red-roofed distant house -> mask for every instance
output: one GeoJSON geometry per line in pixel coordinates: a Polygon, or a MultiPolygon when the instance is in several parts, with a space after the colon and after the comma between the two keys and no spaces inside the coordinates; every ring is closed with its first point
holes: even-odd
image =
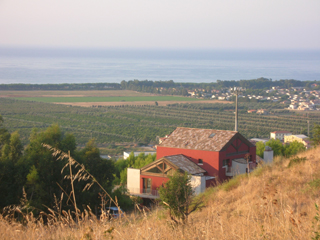
{"type": "Polygon", "coordinates": [[[238,132],[234,131],[189,128],[179,127],[169,135],[162,143],[157,146],[157,160],[154,162],[140,169],[128,169],[128,176],[127,187],[131,194],[146,198],[152,198],[156,197],[158,188],[168,180],[168,174],[174,170],[188,173],[192,176],[191,183],[196,192],[202,192],[205,188],[215,184],[215,180],[223,181],[235,175],[244,173],[248,170],[247,168],[253,169],[256,164],[256,147],[238,132]]]}
{"type": "Polygon", "coordinates": [[[246,111],[249,113],[255,113],[257,111],[255,109],[251,109],[251,110],[246,111]]]}

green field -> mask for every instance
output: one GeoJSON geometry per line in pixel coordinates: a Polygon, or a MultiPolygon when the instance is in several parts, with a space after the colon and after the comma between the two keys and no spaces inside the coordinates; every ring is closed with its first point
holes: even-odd
{"type": "MultiPolygon", "coordinates": [[[[11,132],[19,130],[23,143],[27,144],[33,128],[44,130],[49,126],[56,123],[66,132],[73,133],[75,136],[78,144],[82,145],[89,141],[91,138],[95,138],[98,145],[109,145],[113,148],[119,143],[143,143],[156,142],[158,138],[170,133],[178,126],[227,130],[234,130],[234,104],[221,103],[217,102],[209,103],[196,103],[173,104],[166,106],[147,105],[141,106],[128,106],[124,105],[118,106],[84,107],[73,106],[39,102],[24,101],[11,98],[0,98],[0,113],[4,120],[4,126],[11,132]]],[[[320,113],[316,112],[308,113],[303,112],[299,113],[290,112],[287,110],[280,109],[280,105],[275,103],[239,103],[239,132],[248,138],[257,137],[269,137],[271,131],[282,130],[290,131],[294,134],[306,134],[308,126],[307,121],[310,120],[310,133],[314,124],[320,124],[320,113]],[[245,109],[262,109],[260,108],[268,109],[273,114],[267,115],[248,114],[245,109]]],[[[160,97],[155,97],[158,102],[160,97]]]]}
{"type": "Polygon", "coordinates": [[[194,98],[183,97],[167,96],[143,96],[139,97],[131,96],[126,97],[124,96],[116,96],[112,97],[16,97],[13,99],[28,101],[44,102],[49,103],[57,103],[68,102],[72,103],[81,102],[125,102],[146,101],[199,101],[198,99],[194,98]]]}

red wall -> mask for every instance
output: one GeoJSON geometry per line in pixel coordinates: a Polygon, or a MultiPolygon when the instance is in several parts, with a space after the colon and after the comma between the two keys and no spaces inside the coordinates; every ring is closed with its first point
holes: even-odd
{"type": "MultiPolygon", "coordinates": [[[[219,177],[219,180],[225,180],[229,178],[225,175],[225,170],[226,169],[222,168],[223,160],[228,159],[232,160],[238,158],[244,158],[245,153],[241,154],[236,154],[237,151],[231,144],[226,151],[217,152],[211,151],[207,151],[187,149],[177,148],[172,148],[157,146],[157,159],[167,156],[173,155],[182,154],[188,157],[191,157],[197,160],[202,159],[204,164],[199,166],[207,171],[206,175],[211,176],[219,177]],[[231,156],[227,156],[227,154],[232,154],[231,156]]],[[[237,138],[233,143],[234,146],[239,146],[238,152],[249,152],[252,157],[251,161],[256,162],[256,147],[250,147],[243,143],[240,146],[241,140],[237,138]]],[[[199,163],[192,160],[197,164],[199,163]]]]}
{"type": "MultiPolygon", "coordinates": [[[[225,159],[230,159],[231,162],[234,159],[240,158],[244,158],[246,154],[247,153],[240,154],[236,154],[231,156],[227,156],[227,154],[234,153],[236,153],[237,152],[233,150],[234,148],[231,144],[227,150],[228,151],[220,152],[221,165],[222,167],[222,161],[225,159]]],[[[247,145],[243,144],[242,144],[239,149],[238,151],[240,152],[245,151],[249,151],[249,153],[251,156],[251,161],[255,163],[256,161],[256,147],[248,147],[247,145]]],[[[225,170],[222,168],[219,175],[219,178],[223,180],[228,179],[228,178],[225,173],[225,170]]]]}
{"type": "MultiPolygon", "coordinates": [[[[157,146],[157,159],[159,159],[163,157],[172,155],[183,154],[188,157],[191,157],[197,160],[202,158],[204,164],[199,166],[201,167],[207,171],[209,176],[217,176],[219,173],[219,152],[208,151],[194,150],[190,149],[170,148],[157,146]]],[[[197,164],[199,163],[197,162],[193,161],[197,164]]]]}
{"type": "Polygon", "coordinates": [[[140,175],[140,191],[142,194],[143,186],[143,180],[141,179],[146,178],[150,178],[151,180],[151,186],[152,190],[156,190],[170,179],[166,177],[154,176],[144,175],[140,175]]]}

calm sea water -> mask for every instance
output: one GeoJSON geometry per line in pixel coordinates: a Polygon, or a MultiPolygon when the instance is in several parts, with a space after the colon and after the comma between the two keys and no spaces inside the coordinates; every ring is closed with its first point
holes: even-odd
{"type": "Polygon", "coordinates": [[[177,82],[214,82],[218,80],[229,80],[252,79],[262,77],[271,78],[275,80],[285,79],[308,80],[320,80],[320,51],[228,51],[206,50],[106,50],[48,49],[12,49],[0,48],[0,84],[19,83],[39,84],[56,83],[76,83],[119,82],[123,80],[173,80],[177,82]]]}

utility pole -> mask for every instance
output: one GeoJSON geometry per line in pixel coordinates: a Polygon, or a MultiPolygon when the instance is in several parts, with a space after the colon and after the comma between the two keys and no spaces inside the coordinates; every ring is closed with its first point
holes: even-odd
{"type": "Polygon", "coordinates": [[[245,91],[245,88],[239,87],[233,87],[235,88],[231,88],[230,91],[235,94],[236,98],[235,113],[235,131],[238,131],[238,95],[244,91],[245,91]]]}
{"type": "Polygon", "coordinates": [[[310,137],[309,132],[309,122],[310,124],[309,120],[307,120],[308,126],[308,137],[310,137]]]}

